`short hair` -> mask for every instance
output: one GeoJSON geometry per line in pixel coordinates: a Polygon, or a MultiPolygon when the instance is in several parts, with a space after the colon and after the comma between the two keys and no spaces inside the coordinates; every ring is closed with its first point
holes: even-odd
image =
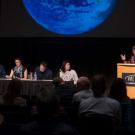
{"type": "Polygon", "coordinates": [[[92,84],[92,89],[95,97],[100,97],[105,93],[106,89],[106,81],[104,75],[96,75],[93,77],[92,84]]]}
{"type": "Polygon", "coordinates": [[[123,79],[119,78],[117,78],[117,79],[113,81],[112,86],[111,84],[110,94],[109,94],[111,98],[113,98],[119,101],[123,100],[124,99],[128,98],[127,93],[126,83],[125,83],[123,79]]]}
{"type": "Polygon", "coordinates": [[[19,60],[21,63],[22,61],[22,59],[18,57],[14,59],[16,60],[14,61],[19,60]]]}
{"type": "Polygon", "coordinates": [[[80,77],[77,82],[77,86],[78,90],[88,90],[90,87],[90,80],[86,77],[80,77]]]}
{"type": "MultiPolygon", "coordinates": [[[[63,72],[65,72],[65,65],[68,63],[70,63],[70,61],[67,60],[63,61],[63,62],[61,66],[62,73],[63,72]]],[[[70,70],[71,70],[71,69],[70,68],[70,70]]]]}
{"type": "Polygon", "coordinates": [[[45,68],[47,65],[47,63],[43,61],[43,62],[40,63],[41,66],[42,64],[45,68]]]}

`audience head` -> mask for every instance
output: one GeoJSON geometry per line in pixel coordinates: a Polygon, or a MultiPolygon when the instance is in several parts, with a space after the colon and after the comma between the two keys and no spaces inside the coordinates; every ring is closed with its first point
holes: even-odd
{"type": "Polygon", "coordinates": [[[22,84],[20,80],[14,79],[12,80],[11,81],[8,86],[7,93],[14,97],[16,97],[20,96],[21,88],[22,88],[22,84]]]}
{"type": "Polygon", "coordinates": [[[3,98],[4,98],[5,103],[10,104],[14,103],[14,101],[16,97],[20,97],[22,85],[20,80],[11,80],[11,81],[8,86],[7,91],[4,96],[3,98]]]}
{"type": "Polygon", "coordinates": [[[51,117],[55,115],[59,109],[59,100],[57,96],[56,95],[55,91],[52,86],[43,86],[45,87],[41,88],[40,92],[37,98],[37,107],[39,115],[39,116],[44,118],[44,117],[46,118],[51,117]]]}
{"type": "Polygon", "coordinates": [[[22,60],[20,58],[16,58],[15,61],[15,65],[18,67],[20,67],[22,63],[22,60]]]}
{"type": "Polygon", "coordinates": [[[100,97],[105,94],[106,88],[106,81],[104,76],[102,75],[95,75],[93,78],[92,83],[92,87],[93,93],[95,97],[100,97]]]}
{"type": "Polygon", "coordinates": [[[86,77],[80,77],[77,82],[77,88],[79,91],[84,90],[89,90],[90,86],[90,80],[86,77]]]}
{"type": "Polygon", "coordinates": [[[127,96],[127,92],[126,85],[123,79],[119,78],[117,78],[112,84],[110,92],[110,97],[115,99],[119,101],[123,101],[121,100],[126,99],[129,98],[127,96]]]}
{"type": "Polygon", "coordinates": [[[39,67],[40,71],[40,72],[44,72],[46,69],[47,64],[45,62],[41,62],[39,67]]]}
{"type": "Polygon", "coordinates": [[[63,61],[61,68],[61,69],[63,72],[70,71],[71,70],[71,66],[69,61],[63,61]]]}
{"type": "Polygon", "coordinates": [[[55,87],[57,87],[61,86],[65,84],[63,80],[59,77],[57,77],[53,79],[53,83],[55,87]]]}
{"type": "Polygon", "coordinates": [[[135,45],[133,45],[132,50],[133,55],[135,56],[135,45]]]}

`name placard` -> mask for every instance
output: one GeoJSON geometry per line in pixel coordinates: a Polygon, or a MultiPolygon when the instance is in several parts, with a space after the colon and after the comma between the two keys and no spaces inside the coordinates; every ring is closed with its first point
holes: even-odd
{"type": "Polygon", "coordinates": [[[125,81],[127,86],[135,86],[135,73],[122,73],[122,77],[124,81],[125,81]]]}

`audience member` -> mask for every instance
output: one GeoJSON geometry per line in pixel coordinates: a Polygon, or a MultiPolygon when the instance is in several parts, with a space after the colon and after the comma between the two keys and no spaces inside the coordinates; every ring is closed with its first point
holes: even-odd
{"type": "Polygon", "coordinates": [[[73,108],[73,113],[74,117],[76,117],[78,113],[79,106],[82,100],[84,100],[90,98],[93,94],[91,89],[90,88],[90,80],[86,77],[80,77],[77,82],[77,88],[78,92],[74,94],[73,99],[73,106],[72,110],[73,108]]]}
{"type": "Polygon", "coordinates": [[[123,129],[124,134],[126,135],[130,133],[135,133],[134,121],[135,119],[134,119],[135,117],[133,115],[133,106],[131,101],[127,95],[127,92],[126,85],[123,79],[119,78],[117,78],[113,83],[111,87],[110,93],[110,97],[114,99],[115,99],[120,102],[122,111],[122,122],[121,124],[123,125],[121,125],[123,129]]]}
{"type": "Polygon", "coordinates": [[[77,82],[77,88],[78,92],[74,94],[73,101],[74,102],[79,102],[80,104],[81,100],[89,98],[91,95],[92,97],[92,90],[90,88],[90,80],[86,77],[80,77],[77,82]]]}
{"type": "Polygon", "coordinates": [[[0,97],[0,104],[3,105],[18,105],[22,106],[26,105],[26,100],[21,97],[21,91],[22,85],[20,80],[14,79],[13,81],[12,79],[8,86],[7,91],[7,92],[0,97]]]}
{"type": "Polygon", "coordinates": [[[38,97],[37,103],[38,115],[38,119],[35,121],[22,127],[21,134],[27,135],[45,135],[43,134],[50,135],[77,135],[76,129],[75,131],[70,125],[69,125],[64,122],[60,119],[60,112],[59,114],[60,107],[60,103],[58,97],[56,95],[54,90],[47,87],[43,87],[45,88],[42,88],[40,93],[38,97]]]}
{"type": "Polygon", "coordinates": [[[65,112],[66,110],[68,114],[71,114],[72,102],[73,96],[76,91],[76,89],[75,85],[71,85],[62,80],[59,76],[58,78],[54,78],[53,83],[55,86],[56,93],[60,98],[60,102],[62,107],[63,106],[65,110],[65,112]]]}
{"type": "Polygon", "coordinates": [[[79,112],[80,116],[88,116],[94,114],[100,114],[114,117],[118,122],[120,122],[121,114],[120,103],[117,101],[106,96],[105,97],[106,87],[106,83],[105,79],[103,75],[95,75],[93,79],[92,84],[93,96],[91,96],[91,97],[87,99],[82,101],[80,104],[79,112]]]}

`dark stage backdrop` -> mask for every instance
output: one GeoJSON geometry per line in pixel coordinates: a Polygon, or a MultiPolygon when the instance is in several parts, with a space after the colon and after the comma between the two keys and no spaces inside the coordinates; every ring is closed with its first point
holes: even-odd
{"type": "MultiPolygon", "coordinates": [[[[1,4],[0,9],[0,36],[23,37],[28,37],[26,36],[33,37],[48,37],[46,36],[53,37],[58,37],[61,35],[57,35],[47,31],[40,26],[29,16],[24,7],[22,3],[22,0],[0,0],[1,4]]],[[[135,7],[134,9],[135,4],[135,0],[117,0],[117,6],[113,14],[107,20],[107,21],[92,31],[77,36],[86,37],[135,37],[135,7]]]]}
{"type": "Polygon", "coordinates": [[[0,63],[3,64],[6,69],[6,70],[8,74],[10,70],[14,65],[14,58],[17,57],[21,57],[25,66],[27,67],[29,71],[33,71],[36,65],[37,66],[41,61],[45,61],[49,64],[48,65],[53,71],[55,75],[58,73],[60,67],[63,60],[70,60],[73,68],[78,72],[79,76],[86,75],[90,77],[95,74],[98,73],[102,73],[106,75],[108,77],[112,79],[112,78],[116,77],[116,66],[117,62],[120,62],[120,53],[126,53],[129,58],[131,54],[131,48],[135,43],[135,38],[126,39],[122,38],[121,39],[115,38],[109,38],[111,39],[103,38],[49,38],[1,38],[0,41],[0,48],[1,46],[0,53],[0,63]]]}

